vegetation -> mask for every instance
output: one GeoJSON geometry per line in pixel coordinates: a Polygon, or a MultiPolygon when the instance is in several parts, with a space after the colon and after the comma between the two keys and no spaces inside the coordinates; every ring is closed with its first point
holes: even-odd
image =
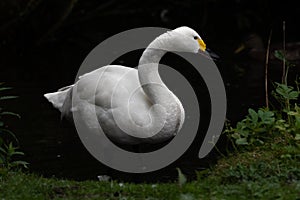
{"type": "MultiPolygon", "coordinates": [[[[277,50],[273,53],[275,57],[283,62],[283,66],[282,83],[275,82],[274,89],[272,94],[279,105],[271,110],[268,105],[268,92],[266,89],[266,108],[260,108],[257,112],[249,107],[248,114],[245,119],[237,123],[235,128],[228,126],[225,132],[229,138],[234,140],[233,145],[236,149],[235,145],[246,146],[247,149],[256,147],[265,144],[265,142],[272,143],[278,138],[283,138],[286,143],[288,144],[297,146],[300,139],[300,107],[297,101],[300,93],[298,80],[295,81],[297,90],[295,90],[293,86],[288,86],[288,73],[290,68],[296,66],[286,58],[284,51],[277,50]]],[[[285,37],[285,22],[283,22],[283,32],[285,37]]],[[[265,80],[266,87],[267,89],[267,80],[265,80]]],[[[268,67],[266,64],[266,74],[268,67]]],[[[267,59],[265,63],[269,63],[267,59]]],[[[284,50],[285,48],[285,41],[284,43],[284,50]]]]}
{"type": "MultiPolygon", "coordinates": [[[[19,151],[18,150],[18,146],[15,145],[15,142],[17,145],[18,141],[15,135],[12,131],[8,129],[4,122],[4,117],[7,116],[13,116],[19,118],[20,118],[20,116],[14,112],[6,111],[4,108],[0,107],[0,174],[6,172],[6,171],[21,165],[26,168],[28,163],[20,160],[14,160],[15,156],[19,155],[23,155],[23,152],[19,151]]],[[[0,101],[1,101],[18,98],[15,96],[2,96],[4,95],[0,96],[0,101]]],[[[2,83],[0,85],[0,92],[5,90],[9,90],[12,88],[8,87],[1,87],[2,83]]]]}
{"type": "Polygon", "coordinates": [[[286,143],[291,144],[295,144],[300,138],[300,108],[298,104],[291,104],[291,100],[297,100],[299,95],[299,91],[295,91],[293,87],[284,84],[276,83],[276,88],[273,93],[275,97],[281,105],[282,109],[272,111],[268,109],[264,108],[259,109],[257,112],[253,109],[249,108],[247,117],[236,124],[236,128],[228,127],[225,131],[229,138],[233,139],[236,145],[246,145],[249,149],[260,145],[264,145],[266,142],[271,143],[278,138],[283,138],[286,143]]]}
{"type": "Polygon", "coordinates": [[[150,199],[175,199],[185,200],[202,199],[288,199],[293,200],[299,198],[300,184],[300,170],[299,166],[300,158],[300,151],[298,147],[282,144],[278,138],[276,143],[270,144],[255,148],[253,150],[240,153],[233,154],[225,158],[221,158],[215,167],[199,172],[197,180],[190,182],[186,182],[180,173],[178,183],[139,184],[125,183],[121,183],[113,181],[102,182],[96,181],[87,181],[79,182],[67,180],[61,180],[54,178],[47,179],[31,174],[24,173],[19,171],[11,171],[0,179],[0,198],[7,199],[150,199]]]}

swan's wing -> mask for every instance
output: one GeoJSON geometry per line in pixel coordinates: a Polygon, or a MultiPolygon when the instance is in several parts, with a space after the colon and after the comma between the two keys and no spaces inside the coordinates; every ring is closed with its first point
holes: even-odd
{"type": "Polygon", "coordinates": [[[79,97],[79,101],[78,106],[80,103],[80,101],[85,101],[90,104],[98,107],[106,112],[112,112],[113,109],[115,112],[119,112],[123,115],[124,114],[123,120],[133,120],[135,124],[143,126],[149,123],[149,115],[148,111],[151,106],[151,104],[141,87],[138,77],[138,72],[136,69],[115,65],[111,65],[103,67],[85,75],[80,78],[73,90],[75,90],[77,94],[73,93],[79,97]],[[125,116],[129,109],[131,117],[125,116]]]}
{"type": "Polygon", "coordinates": [[[110,65],[98,69],[84,75],[80,77],[79,81],[76,84],[76,92],[80,99],[85,100],[97,106],[108,109],[112,107],[111,106],[112,96],[114,95],[115,100],[119,100],[119,102],[116,106],[120,105],[124,100],[128,98],[132,90],[139,86],[138,75],[136,69],[126,67],[117,65],[110,65]],[[126,74],[126,80],[123,79],[126,74]],[[122,84],[118,83],[122,80],[122,84]]]}

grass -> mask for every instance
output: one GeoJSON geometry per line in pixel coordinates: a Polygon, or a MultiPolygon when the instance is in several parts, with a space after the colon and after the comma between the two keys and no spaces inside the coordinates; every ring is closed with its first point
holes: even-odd
{"type": "Polygon", "coordinates": [[[299,144],[291,146],[278,138],[274,142],[252,149],[254,150],[232,154],[225,158],[221,158],[216,165],[209,169],[199,172],[197,180],[183,184],[175,183],[144,184],[120,183],[113,181],[102,182],[98,181],[85,181],[81,182],[51,178],[45,178],[32,174],[26,173],[19,171],[8,171],[1,176],[0,181],[0,199],[105,199],[173,199],[187,200],[198,199],[292,199],[290,200],[300,199],[300,151],[299,144]]]}

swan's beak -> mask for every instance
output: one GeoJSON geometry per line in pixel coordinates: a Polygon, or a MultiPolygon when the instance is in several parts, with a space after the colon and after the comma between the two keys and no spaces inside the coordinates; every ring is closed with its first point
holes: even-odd
{"type": "Polygon", "coordinates": [[[199,53],[210,59],[215,60],[219,59],[219,56],[210,50],[211,49],[206,48],[206,45],[202,39],[199,39],[197,40],[200,48],[199,49],[198,53],[199,53]]]}
{"type": "Polygon", "coordinates": [[[205,51],[206,49],[206,45],[202,39],[197,39],[200,49],[200,50],[205,51]]]}

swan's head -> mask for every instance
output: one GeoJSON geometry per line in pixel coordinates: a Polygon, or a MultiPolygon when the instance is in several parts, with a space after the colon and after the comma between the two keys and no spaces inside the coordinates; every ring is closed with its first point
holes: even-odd
{"type": "Polygon", "coordinates": [[[218,56],[206,48],[206,44],[205,43],[198,33],[194,30],[188,27],[184,26],[183,26],[170,31],[169,31],[161,35],[152,42],[149,46],[149,48],[158,49],[171,52],[180,52],[199,53],[205,56],[206,57],[213,59],[218,59],[218,56]]]}
{"type": "Polygon", "coordinates": [[[180,51],[186,52],[197,53],[200,51],[205,52],[206,48],[206,45],[198,33],[194,30],[188,27],[184,26],[175,29],[167,33],[172,41],[173,45],[174,51],[177,51],[182,52],[180,51]]]}
{"type": "Polygon", "coordinates": [[[206,45],[198,33],[189,27],[183,26],[167,32],[158,37],[150,46],[150,47],[164,50],[174,52],[186,52],[197,53],[200,51],[205,52],[206,48],[206,45]]]}

